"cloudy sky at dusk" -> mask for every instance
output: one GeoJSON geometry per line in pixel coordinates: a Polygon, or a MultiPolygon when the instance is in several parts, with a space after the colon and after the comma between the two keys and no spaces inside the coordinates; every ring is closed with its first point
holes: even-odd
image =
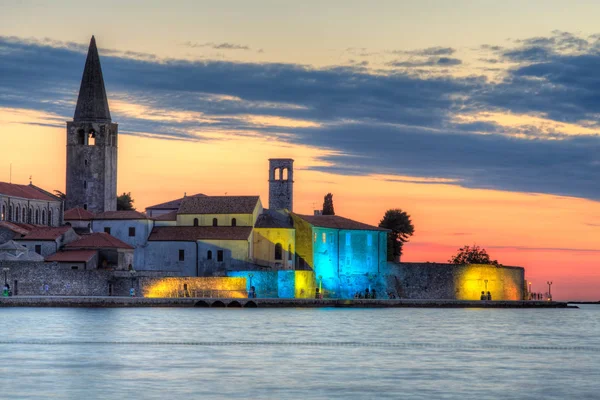
{"type": "Polygon", "coordinates": [[[416,230],[402,261],[445,261],[463,244],[479,244],[503,264],[523,266],[534,290],[545,291],[549,279],[556,299],[600,299],[600,30],[595,17],[600,14],[600,3],[589,1],[354,1],[183,1],[72,1],[0,1],[0,181],[8,181],[11,162],[13,182],[27,183],[30,176],[42,188],[65,190],[65,121],[72,118],[90,35],[96,36],[112,115],[120,130],[118,191],[131,191],[139,209],[189,193],[224,194],[259,194],[266,206],[268,157],[295,158],[295,211],[307,214],[320,207],[325,193],[332,191],[337,214],[376,225],[387,208],[402,208],[412,215],[416,230]]]}

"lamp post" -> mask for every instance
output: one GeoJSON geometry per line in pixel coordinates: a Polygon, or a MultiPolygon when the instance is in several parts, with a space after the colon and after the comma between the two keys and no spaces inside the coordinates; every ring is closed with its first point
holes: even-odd
{"type": "Polygon", "coordinates": [[[255,293],[252,290],[253,287],[252,283],[252,279],[254,276],[253,272],[248,274],[249,282],[249,292],[250,296],[248,296],[253,298],[255,293]]]}
{"type": "Polygon", "coordinates": [[[134,282],[136,271],[133,269],[130,270],[131,280],[130,297],[135,297],[135,293],[134,282]]]}
{"type": "Polygon", "coordinates": [[[547,281],[548,287],[548,301],[552,301],[551,289],[551,285],[554,283],[551,281],[547,281]]]}
{"type": "Polygon", "coordinates": [[[532,286],[532,284],[529,280],[528,284],[529,288],[528,287],[529,300],[532,300],[532,294],[531,296],[532,290],[531,292],[532,286]]]}
{"type": "Polygon", "coordinates": [[[8,297],[9,296],[9,292],[7,278],[7,273],[9,269],[10,268],[5,267],[4,269],[3,267],[5,282],[3,290],[3,295],[4,297],[8,297]]]}

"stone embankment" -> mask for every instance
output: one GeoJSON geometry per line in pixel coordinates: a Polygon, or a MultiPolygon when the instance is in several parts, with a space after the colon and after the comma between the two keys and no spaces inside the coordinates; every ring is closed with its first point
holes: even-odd
{"type": "Polygon", "coordinates": [[[410,307],[433,308],[561,308],[574,307],[565,302],[531,301],[474,301],[452,300],[417,300],[355,299],[350,300],[336,299],[245,299],[234,298],[230,299],[218,298],[146,298],[142,297],[58,296],[15,296],[15,297],[0,297],[0,307],[207,307],[286,308],[306,308],[329,307],[352,308],[395,308],[410,307]]]}

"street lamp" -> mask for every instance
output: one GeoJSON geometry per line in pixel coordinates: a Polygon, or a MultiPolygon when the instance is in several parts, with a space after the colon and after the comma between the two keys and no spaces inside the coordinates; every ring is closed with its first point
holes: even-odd
{"type": "Polygon", "coordinates": [[[248,274],[249,282],[249,297],[254,298],[255,296],[255,292],[252,291],[253,286],[252,285],[252,279],[254,276],[253,272],[248,274]]]}
{"type": "Polygon", "coordinates": [[[131,297],[135,297],[135,293],[134,282],[136,271],[133,269],[131,269],[130,272],[131,278],[131,282],[130,295],[131,297]]]}
{"type": "Polygon", "coordinates": [[[9,284],[7,282],[7,273],[9,270],[8,266],[7,268],[6,266],[4,269],[3,267],[5,281],[5,285],[9,284]]]}
{"type": "Polygon", "coordinates": [[[532,283],[530,280],[528,283],[528,294],[529,300],[532,300],[532,283]]]}
{"type": "Polygon", "coordinates": [[[554,283],[551,281],[547,281],[548,287],[548,301],[552,301],[551,289],[551,285],[554,283]]]}

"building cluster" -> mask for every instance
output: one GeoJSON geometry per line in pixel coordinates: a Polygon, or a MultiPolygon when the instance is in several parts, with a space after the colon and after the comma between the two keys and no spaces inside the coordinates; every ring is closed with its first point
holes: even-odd
{"type": "MultiPolygon", "coordinates": [[[[229,277],[233,279],[246,278],[248,292],[270,293],[274,296],[310,297],[316,294],[332,297],[352,298],[370,288],[385,296],[389,293],[400,298],[402,290],[415,290],[415,285],[400,289],[397,276],[389,281],[389,266],[386,259],[387,230],[335,215],[304,215],[293,212],[293,160],[284,158],[270,159],[268,172],[269,186],[268,209],[264,208],[259,196],[211,196],[203,194],[189,195],[149,207],[144,211],[117,211],[117,181],[118,125],[112,122],[96,44],[93,37],[88,52],[73,120],[67,123],[66,198],[62,199],[35,186],[0,182],[0,262],[10,262],[14,270],[20,262],[29,267],[22,279],[38,279],[48,293],[47,276],[35,275],[42,269],[56,275],[66,271],[70,283],[56,293],[68,293],[74,287],[92,287],[79,293],[114,293],[118,280],[129,273],[154,278],[152,290],[163,293],[166,282],[179,282],[176,277],[183,278],[183,287],[204,287],[199,278],[229,277]]],[[[30,290],[36,291],[37,284],[30,283],[30,290]]]]}

